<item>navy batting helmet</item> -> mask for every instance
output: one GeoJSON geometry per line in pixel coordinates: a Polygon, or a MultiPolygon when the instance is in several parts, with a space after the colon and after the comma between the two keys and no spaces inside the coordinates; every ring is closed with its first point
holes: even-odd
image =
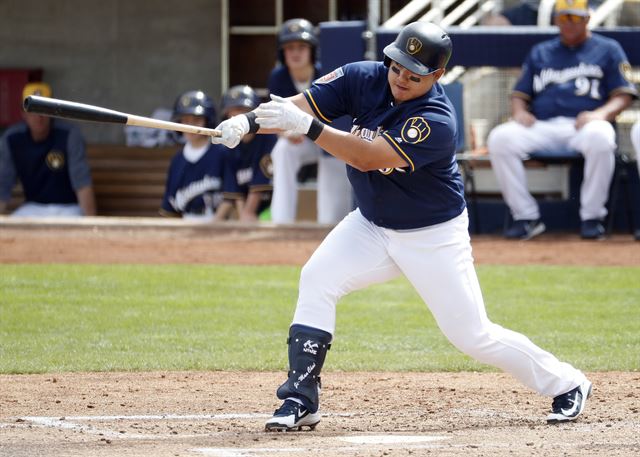
{"type": "Polygon", "coordinates": [[[193,115],[205,117],[206,121],[205,127],[213,128],[216,120],[216,113],[214,103],[212,99],[202,91],[198,90],[194,90],[192,91],[188,91],[180,95],[176,100],[174,105],[173,118],[176,119],[183,115],[193,115]]]}
{"type": "Polygon", "coordinates": [[[296,41],[301,41],[311,45],[312,51],[312,62],[315,62],[316,50],[318,43],[318,41],[313,24],[308,20],[301,18],[289,19],[283,23],[278,36],[278,55],[280,62],[284,64],[284,54],[282,48],[285,43],[296,41]]]}
{"type": "Polygon", "coordinates": [[[254,110],[260,103],[260,99],[252,88],[247,85],[237,85],[228,89],[224,95],[222,101],[221,112],[226,116],[227,111],[232,108],[245,108],[249,110],[254,110]]]}
{"type": "Polygon", "coordinates": [[[440,68],[446,67],[452,52],[452,42],[447,33],[435,24],[426,22],[413,22],[402,29],[394,42],[385,47],[383,51],[385,57],[384,62],[388,67],[392,59],[410,71],[419,75],[426,75],[440,68]]]}

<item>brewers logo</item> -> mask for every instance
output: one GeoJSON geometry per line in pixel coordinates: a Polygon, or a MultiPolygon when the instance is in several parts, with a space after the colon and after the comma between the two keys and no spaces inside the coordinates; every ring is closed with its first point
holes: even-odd
{"type": "Polygon", "coordinates": [[[421,117],[412,117],[406,121],[401,131],[401,136],[403,141],[410,144],[416,144],[425,140],[430,135],[430,127],[425,119],[421,117]]]}
{"type": "Polygon", "coordinates": [[[422,45],[421,41],[417,38],[416,37],[412,37],[407,41],[406,50],[407,52],[412,55],[417,53],[421,50],[422,46],[422,45]]]}
{"type": "Polygon", "coordinates": [[[269,178],[270,180],[273,176],[273,166],[271,156],[270,154],[265,154],[260,160],[259,165],[260,163],[260,168],[265,177],[269,178]]]}
{"type": "MultiPolygon", "coordinates": [[[[631,66],[630,63],[625,61],[626,62],[621,62],[619,66],[620,72],[625,79],[630,82],[636,82],[634,77],[633,71],[631,66]]],[[[639,78],[637,82],[640,82],[640,78],[639,78]]]]}
{"type": "Polygon", "coordinates": [[[55,171],[59,170],[63,168],[65,164],[65,157],[63,153],[59,151],[52,150],[47,154],[46,159],[47,166],[52,170],[55,171]]]}

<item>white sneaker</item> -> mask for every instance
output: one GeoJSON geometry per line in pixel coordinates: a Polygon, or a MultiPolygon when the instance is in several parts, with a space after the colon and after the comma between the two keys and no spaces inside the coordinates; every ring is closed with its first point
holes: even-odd
{"type": "Polygon", "coordinates": [[[311,430],[315,429],[315,427],[320,421],[320,412],[311,413],[304,405],[300,404],[293,400],[287,399],[274,413],[273,417],[266,422],[265,427],[265,431],[281,431],[302,430],[303,425],[311,430]]]}

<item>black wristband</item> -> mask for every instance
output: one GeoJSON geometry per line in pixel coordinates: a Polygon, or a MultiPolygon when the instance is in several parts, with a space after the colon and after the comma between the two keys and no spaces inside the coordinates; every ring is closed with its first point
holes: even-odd
{"type": "Polygon", "coordinates": [[[249,125],[249,132],[247,133],[255,133],[259,131],[260,126],[256,121],[256,114],[252,111],[248,113],[243,114],[247,117],[249,125]]]}
{"type": "Polygon", "coordinates": [[[309,128],[309,131],[305,135],[313,141],[314,141],[319,137],[324,128],[324,124],[322,123],[318,120],[314,118],[309,128]]]}

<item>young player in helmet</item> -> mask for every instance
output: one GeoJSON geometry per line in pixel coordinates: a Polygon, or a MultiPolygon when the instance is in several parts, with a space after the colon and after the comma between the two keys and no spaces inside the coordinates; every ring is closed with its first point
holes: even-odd
{"type": "MultiPolygon", "coordinates": [[[[225,151],[218,146],[210,144],[208,136],[184,133],[185,144],[172,159],[168,172],[164,197],[159,214],[166,216],[181,217],[209,221],[214,220],[216,208],[223,202],[223,191],[234,192],[233,181],[228,178],[231,171],[225,159],[225,151]]],[[[179,96],[174,105],[174,121],[182,123],[210,128],[215,124],[216,116],[213,100],[201,90],[187,91],[179,96]]]]}
{"type": "MultiPolygon", "coordinates": [[[[225,200],[217,211],[217,218],[224,219],[230,217],[234,202],[241,221],[250,222],[257,221],[260,214],[270,206],[272,188],[271,181],[272,176],[271,151],[277,139],[277,135],[260,135],[250,134],[245,136],[235,148],[227,150],[227,159],[233,172],[231,179],[235,180],[238,192],[233,194],[225,193],[225,200]]],[[[254,90],[248,85],[232,86],[224,95],[222,103],[222,113],[223,119],[250,112],[258,106],[260,101],[254,90]]]]}
{"type": "Polygon", "coordinates": [[[266,423],[266,430],[289,430],[315,426],[319,421],[320,373],[336,329],[337,301],[351,292],[405,275],[432,313],[440,329],[454,346],[478,360],[502,369],[536,392],[554,398],[547,421],[552,423],[574,420],[582,413],[592,386],[582,372],[540,348],[523,335],[491,322],[487,314],[473,264],[463,183],[456,161],[456,147],[460,128],[452,105],[439,82],[452,52],[451,39],[439,26],[424,22],[415,22],[404,27],[394,42],[384,49],[385,62],[359,62],[348,64],[331,72],[303,93],[287,99],[273,96],[271,102],[260,105],[254,112],[227,120],[218,126],[223,136],[211,140],[232,145],[248,132],[270,133],[272,129],[291,130],[304,135],[347,164],[358,207],[344,218],[326,237],[302,269],[296,310],[289,331],[288,347],[289,369],[287,378],[275,393],[283,403],[266,423]],[[351,133],[343,132],[323,124],[346,114],[354,120],[351,133]]]}
{"type": "MultiPolygon", "coordinates": [[[[298,172],[303,165],[318,163],[317,180],[317,213],[319,223],[334,224],[352,209],[351,193],[344,164],[324,152],[316,145],[303,136],[283,132],[272,151],[273,173],[273,194],[271,206],[271,220],[276,223],[292,223],[296,220],[298,176],[298,172]]],[[[312,82],[320,76],[320,68],[315,59],[318,42],[313,26],[307,19],[290,19],[283,24],[278,37],[278,55],[280,64],[271,73],[268,83],[269,93],[285,97],[292,96],[309,88],[312,82]]]]}

